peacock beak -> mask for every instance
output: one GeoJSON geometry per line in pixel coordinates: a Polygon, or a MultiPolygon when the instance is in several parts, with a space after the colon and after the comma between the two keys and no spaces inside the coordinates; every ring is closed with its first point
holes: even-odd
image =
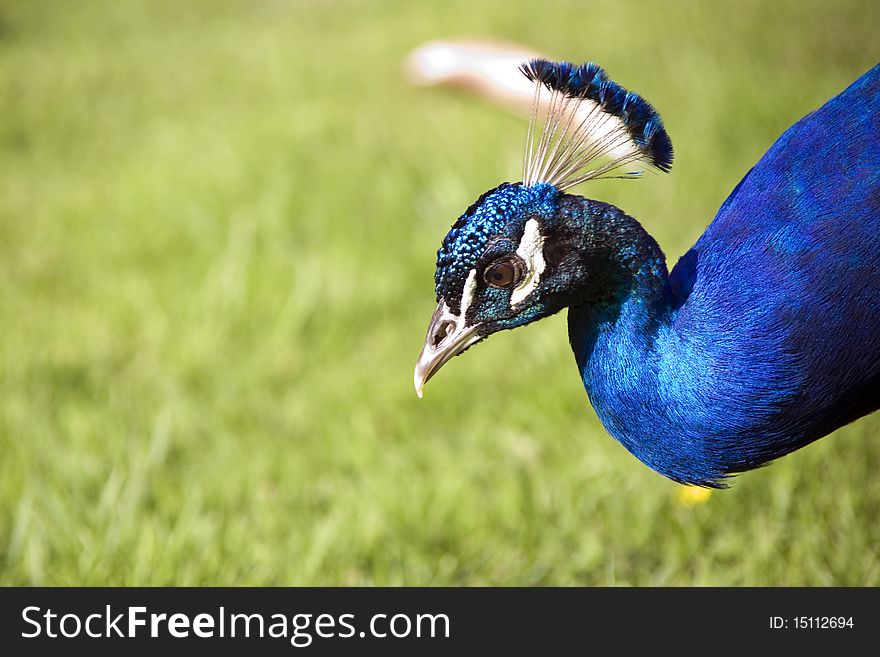
{"type": "Polygon", "coordinates": [[[459,317],[451,313],[445,302],[442,298],[431,319],[428,329],[424,346],[419,356],[414,373],[414,386],[420,399],[423,395],[423,389],[426,382],[449,360],[462,352],[481,338],[477,332],[480,324],[466,326],[464,316],[459,317]]]}

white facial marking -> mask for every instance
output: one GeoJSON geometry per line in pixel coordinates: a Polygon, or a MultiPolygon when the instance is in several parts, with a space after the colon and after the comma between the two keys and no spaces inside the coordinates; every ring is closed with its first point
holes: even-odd
{"type": "Polygon", "coordinates": [[[523,235],[516,252],[526,264],[527,271],[523,279],[513,292],[510,299],[510,306],[518,304],[530,295],[540,282],[540,278],[546,266],[543,254],[544,239],[540,232],[538,221],[534,219],[529,219],[525,226],[523,235]]]}
{"type": "Polygon", "coordinates": [[[477,288],[476,279],[476,269],[471,269],[466,280],[463,290],[460,306],[459,324],[463,325],[467,311],[472,303],[476,293],[477,288]]]}
{"type": "Polygon", "coordinates": [[[452,313],[447,303],[444,300],[442,308],[442,317],[454,323],[454,327],[450,324],[446,330],[446,335],[444,341],[451,335],[461,332],[465,328],[466,318],[466,314],[475,297],[477,288],[476,279],[476,269],[472,269],[469,273],[464,286],[460,306],[460,312],[457,316],[452,313]]]}

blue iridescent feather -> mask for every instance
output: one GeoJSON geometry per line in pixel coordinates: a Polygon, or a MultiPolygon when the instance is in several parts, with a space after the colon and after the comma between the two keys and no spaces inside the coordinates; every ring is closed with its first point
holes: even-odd
{"type": "Polygon", "coordinates": [[[519,214],[523,208],[550,210],[558,193],[552,185],[540,184],[528,187],[505,183],[486,192],[462,214],[451,228],[438,251],[435,276],[435,290],[438,301],[441,297],[448,299],[456,311],[469,270],[474,268],[481,257],[485,260],[487,243],[490,239],[501,240],[509,226],[509,217],[519,214]]]}
{"type": "MultiPolygon", "coordinates": [[[[792,451],[880,407],[880,65],[865,74],[847,90],[787,130],[734,190],[702,237],[664,281],[664,270],[650,272],[620,308],[614,321],[606,321],[587,308],[574,308],[570,316],[570,336],[591,400],[609,431],[639,458],[666,475],[683,482],[714,485],[730,474],[755,468],[792,451]]],[[[660,249],[645,248],[642,253],[658,254],[660,249]]]]}
{"type": "Polygon", "coordinates": [[[569,98],[587,99],[598,104],[602,111],[618,118],[623,122],[633,141],[655,167],[662,171],[670,171],[673,159],[673,150],[671,140],[666,132],[661,118],[652,105],[636,93],[628,91],[609,78],[603,69],[593,62],[576,65],[569,62],[556,62],[540,59],[534,59],[522,65],[520,69],[529,80],[541,83],[548,89],[560,92],[569,98]]]}

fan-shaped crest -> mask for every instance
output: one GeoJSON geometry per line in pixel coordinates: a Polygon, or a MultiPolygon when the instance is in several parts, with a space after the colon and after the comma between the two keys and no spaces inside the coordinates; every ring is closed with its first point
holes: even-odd
{"type": "Polygon", "coordinates": [[[672,145],[659,115],[648,102],[609,79],[603,69],[592,62],[581,65],[536,59],[524,64],[519,68],[527,78],[535,83],[535,92],[527,138],[523,175],[523,182],[528,185],[540,182],[551,183],[561,191],[588,180],[603,177],[629,177],[641,175],[641,170],[620,171],[630,165],[647,165],[663,171],[670,171],[673,155],[672,145]]]}

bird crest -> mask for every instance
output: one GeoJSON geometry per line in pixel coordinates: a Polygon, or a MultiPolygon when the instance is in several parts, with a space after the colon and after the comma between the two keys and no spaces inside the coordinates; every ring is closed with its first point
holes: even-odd
{"type": "Polygon", "coordinates": [[[591,179],[612,177],[627,178],[641,176],[639,166],[646,165],[665,172],[671,169],[673,154],[672,144],[659,115],[650,104],[638,95],[623,88],[608,77],[602,68],[591,62],[582,65],[534,59],[521,65],[520,70],[535,86],[527,137],[523,171],[523,184],[550,183],[561,191],[591,179]]]}

